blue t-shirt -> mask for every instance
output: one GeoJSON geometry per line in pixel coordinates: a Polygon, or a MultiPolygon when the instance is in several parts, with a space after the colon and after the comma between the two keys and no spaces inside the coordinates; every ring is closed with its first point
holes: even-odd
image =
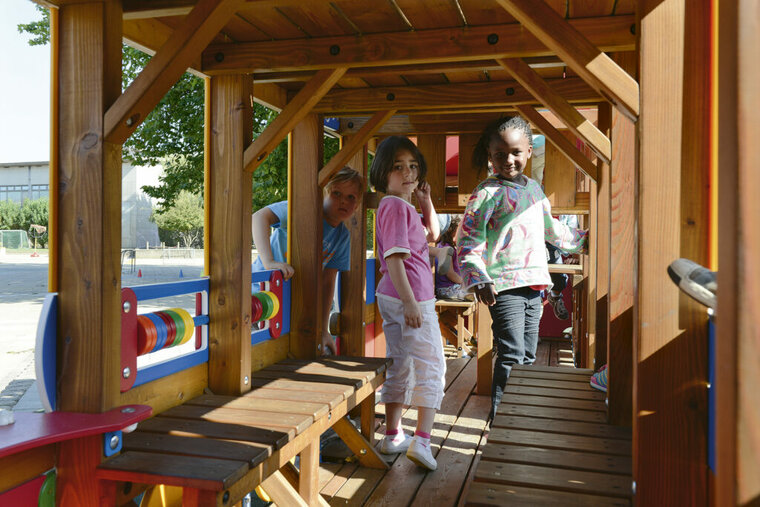
{"type": "MultiPolygon", "coordinates": [[[[348,271],[350,267],[350,233],[342,222],[337,227],[333,227],[323,220],[323,269],[332,268],[342,271],[348,271]]],[[[274,260],[280,262],[286,262],[287,242],[287,201],[281,201],[268,206],[278,219],[277,223],[273,224],[274,229],[270,237],[270,243],[274,260]]],[[[258,256],[253,264],[253,271],[259,271],[264,270],[263,264],[258,256]]]]}

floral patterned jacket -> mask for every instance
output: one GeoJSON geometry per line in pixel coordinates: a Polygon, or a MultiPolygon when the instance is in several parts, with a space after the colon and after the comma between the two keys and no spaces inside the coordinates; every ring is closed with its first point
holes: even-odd
{"type": "Polygon", "coordinates": [[[569,253],[581,252],[586,244],[587,232],[568,227],[552,217],[550,204],[538,183],[528,177],[525,186],[498,177],[489,177],[475,188],[469,200],[456,239],[460,269],[463,277],[463,288],[469,289],[480,283],[494,283],[496,292],[528,286],[552,286],[548,270],[545,241],[569,253]]]}

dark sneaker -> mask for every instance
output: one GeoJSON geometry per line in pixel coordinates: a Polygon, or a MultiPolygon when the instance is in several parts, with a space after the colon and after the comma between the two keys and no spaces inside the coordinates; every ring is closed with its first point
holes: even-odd
{"type": "Polygon", "coordinates": [[[717,277],[717,273],[710,270],[688,259],[681,258],[674,261],[668,266],[667,271],[673,282],[685,293],[700,303],[712,309],[716,308],[717,277]]]}
{"type": "Polygon", "coordinates": [[[569,313],[564,303],[562,295],[554,297],[550,290],[547,296],[547,300],[553,308],[554,313],[556,318],[560,320],[565,320],[569,319],[569,313]]]}

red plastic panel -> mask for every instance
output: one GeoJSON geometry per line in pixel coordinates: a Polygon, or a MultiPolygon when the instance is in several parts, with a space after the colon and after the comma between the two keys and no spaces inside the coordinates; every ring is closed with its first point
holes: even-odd
{"type": "Polygon", "coordinates": [[[284,282],[282,274],[280,270],[274,270],[271,274],[269,284],[269,291],[275,294],[276,297],[280,304],[276,315],[269,320],[269,331],[272,338],[277,338],[280,336],[282,329],[283,307],[283,290],[284,282]]]}
{"type": "Polygon", "coordinates": [[[130,288],[123,288],[121,292],[121,359],[120,382],[120,391],[125,392],[131,389],[135,381],[137,373],[137,299],[135,294],[130,288]],[[128,375],[124,374],[128,371],[128,375]]]}
{"type": "Polygon", "coordinates": [[[152,412],[152,407],[145,405],[127,405],[102,413],[54,412],[46,413],[14,412],[15,421],[12,425],[0,426],[0,458],[48,444],[113,431],[118,431],[130,425],[141,421],[149,417],[152,412]]]}

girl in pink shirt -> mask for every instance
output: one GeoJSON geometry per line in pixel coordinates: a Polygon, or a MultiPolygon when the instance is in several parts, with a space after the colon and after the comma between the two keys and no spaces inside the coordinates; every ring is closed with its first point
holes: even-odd
{"type": "Polygon", "coordinates": [[[377,288],[377,303],[382,316],[388,356],[393,359],[393,364],[389,367],[381,396],[386,405],[386,435],[381,443],[380,451],[387,454],[406,452],[407,457],[423,468],[434,470],[438,467],[430,448],[430,436],[436,412],[440,407],[443,398],[445,367],[441,335],[436,313],[433,280],[429,262],[428,243],[439,235],[439,225],[430,195],[430,185],[423,181],[427,170],[424,158],[415,145],[405,136],[393,136],[384,140],[378,147],[370,171],[370,181],[377,190],[386,194],[378,206],[376,222],[377,239],[382,277],[377,288]],[[401,414],[404,405],[417,406],[418,419],[414,439],[405,435],[401,427],[401,414]],[[411,203],[411,194],[415,194],[423,215],[422,220],[411,203]]]}

